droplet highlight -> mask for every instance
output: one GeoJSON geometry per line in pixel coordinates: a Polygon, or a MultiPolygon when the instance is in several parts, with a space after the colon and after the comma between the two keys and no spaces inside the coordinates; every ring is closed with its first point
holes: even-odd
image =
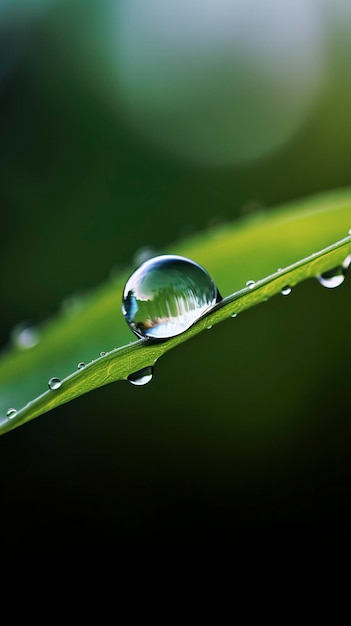
{"type": "Polygon", "coordinates": [[[255,285],[256,284],[254,280],[249,280],[246,282],[246,286],[250,288],[251,290],[255,285]]]}
{"type": "Polygon", "coordinates": [[[84,362],[79,362],[77,367],[78,367],[79,370],[83,369],[86,365],[84,362]]]}
{"type": "Polygon", "coordinates": [[[131,330],[140,338],[166,339],[180,334],[185,331],[206,312],[222,299],[212,278],[206,270],[199,264],[185,257],[174,255],[161,255],[148,260],[135,271],[128,280],[123,291],[122,304],[122,312],[131,330]]]}
{"type": "Polygon", "coordinates": [[[234,313],[230,316],[233,318],[236,318],[238,314],[239,313],[234,313]]]}
{"type": "Polygon", "coordinates": [[[317,276],[317,280],[323,287],[330,288],[335,288],[339,286],[344,282],[345,278],[345,271],[343,266],[339,266],[329,271],[323,273],[317,276]]]}
{"type": "Polygon", "coordinates": [[[292,288],[290,286],[286,286],[281,289],[281,293],[283,296],[287,296],[291,294],[292,292],[292,288]]]}
{"type": "Polygon", "coordinates": [[[17,413],[17,410],[14,408],[9,408],[7,411],[6,416],[7,414],[7,418],[11,419],[15,417],[17,413]]]}
{"type": "Polygon", "coordinates": [[[128,376],[128,381],[134,385],[137,386],[142,386],[147,384],[151,381],[153,377],[154,369],[152,366],[148,366],[144,368],[133,373],[128,376]]]}
{"type": "Polygon", "coordinates": [[[50,390],[56,390],[60,388],[62,383],[60,379],[56,377],[52,377],[48,382],[48,386],[50,390]]]}
{"type": "Polygon", "coordinates": [[[346,272],[349,268],[351,264],[351,254],[345,258],[345,259],[342,265],[344,272],[346,272]]]}

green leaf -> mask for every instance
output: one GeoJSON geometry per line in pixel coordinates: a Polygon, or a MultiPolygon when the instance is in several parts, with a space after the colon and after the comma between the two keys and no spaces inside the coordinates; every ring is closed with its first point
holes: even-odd
{"type": "Polygon", "coordinates": [[[1,410],[0,433],[4,433],[77,397],[109,383],[125,380],[133,373],[153,365],[167,351],[190,339],[207,328],[268,299],[277,294],[288,285],[292,288],[300,282],[317,276],[342,264],[351,252],[351,236],[346,236],[351,226],[351,195],[349,191],[340,191],[310,199],[217,228],[176,244],[164,252],[184,255],[202,264],[212,275],[224,299],[183,334],[161,342],[142,340],[127,344],[134,336],[128,328],[121,311],[121,299],[124,283],[134,268],[122,271],[118,278],[98,287],[69,310],[65,309],[38,330],[40,341],[27,351],[11,345],[3,354],[0,363],[1,390],[0,395],[1,410]],[[62,382],[60,388],[43,392],[51,376],[57,376],[62,382]],[[18,409],[16,415],[10,419],[5,415],[10,406],[18,409]],[[244,286],[248,280],[255,280],[254,288],[244,286]],[[87,363],[83,369],[76,369],[79,361],[87,363]],[[102,350],[107,353],[103,356],[95,358],[102,350]],[[112,344],[124,346],[116,348],[112,344]]]}

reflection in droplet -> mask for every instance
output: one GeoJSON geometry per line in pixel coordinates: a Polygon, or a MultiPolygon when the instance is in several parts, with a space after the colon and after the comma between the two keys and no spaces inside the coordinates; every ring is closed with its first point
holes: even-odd
{"type": "Polygon", "coordinates": [[[128,376],[128,381],[134,385],[138,386],[142,386],[148,383],[152,380],[153,376],[154,369],[151,365],[141,369],[128,376]]]}
{"type": "Polygon", "coordinates": [[[137,269],[128,280],[124,289],[122,303],[122,311],[127,322],[132,331],[139,337],[164,339],[178,335],[186,330],[208,310],[221,300],[217,287],[209,274],[202,266],[187,258],[175,255],[161,255],[148,260],[137,269]]]}
{"type": "Polygon", "coordinates": [[[82,369],[87,365],[83,362],[79,362],[77,367],[79,368],[77,369],[82,369]]]}
{"type": "Polygon", "coordinates": [[[317,276],[318,282],[323,286],[327,288],[335,288],[339,286],[344,282],[345,278],[344,270],[343,266],[339,266],[329,271],[327,271],[317,276]]]}
{"type": "Polygon", "coordinates": [[[288,286],[286,286],[281,290],[281,294],[285,296],[290,295],[292,291],[292,288],[291,287],[287,285],[288,286]]]}
{"type": "Polygon", "coordinates": [[[9,419],[14,418],[16,416],[17,412],[18,411],[14,408],[9,408],[6,414],[9,419]]]}
{"type": "Polygon", "coordinates": [[[61,387],[61,383],[62,384],[60,379],[56,377],[52,377],[48,382],[48,385],[49,389],[54,390],[55,390],[61,387]]]}
{"type": "Polygon", "coordinates": [[[246,286],[250,288],[251,290],[255,285],[256,284],[254,280],[249,280],[246,282],[246,286]]]}

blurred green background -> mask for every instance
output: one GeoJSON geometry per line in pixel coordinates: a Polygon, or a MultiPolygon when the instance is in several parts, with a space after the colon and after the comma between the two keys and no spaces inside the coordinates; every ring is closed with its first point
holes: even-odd
{"type": "MultiPolygon", "coordinates": [[[[191,234],[316,193],[351,186],[351,9],[347,0],[164,1],[158,0],[0,0],[0,67],[1,345],[6,348],[13,328],[20,323],[38,324],[59,311],[72,296],[91,290],[121,268],[134,267],[140,248],[171,251],[172,243],[191,234]]],[[[349,320],[350,284],[347,280],[338,290],[323,290],[316,282],[301,284],[289,298],[275,299],[221,325],[162,357],[152,383],[141,389],[122,383],[103,388],[39,418],[0,438],[0,485],[8,546],[12,549],[52,549],[73,542],[100,546],[204,544],[300,537],[330,541],[347,535],[350,518],[349,320]]],[[[121,295],[116,294],[116,317],[121,295]]]]}

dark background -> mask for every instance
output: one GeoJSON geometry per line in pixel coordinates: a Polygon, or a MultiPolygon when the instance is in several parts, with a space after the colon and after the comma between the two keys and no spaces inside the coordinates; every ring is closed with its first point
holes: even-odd
{"type": "MultiPolygon", "coordinates": [[[[206,80],[200,96],[190,90],[180,114],[170,106],[160,112],[156,87],[157,71],[146,76],[144,89],[155,109],[139,95],[135,102],[124,101],[121,57],[114,58],[109,36],[122,37],[117,13],[108,13],[123,2],[47,2],[25,3],[18,0],[12,5],[0,1],[0,242],[1,344],[6,347],[12,328],[24,319],[35,325],[56,312],[66,296],[105,281],[113,268],[129,265],[140,247],[166,248],[183,235],[201,231],[220,221],[231,221],[258,209],[270,210],[280,203],[351,184],[351,65],[350,56],[351,14],[345,1],[305,3],[318,22],[317,85],[311,93],[298,72],[290,77],[284,66],[273,89],[267,82],[266,68],[248,64],[247,48],[226,50],[228,66],[217,86],[211,48],[204,35],[200,59],[206,80]],[[229,123],[228,104],[242,85],[247,100],[233,108],[234,124],[229,123]],[[305,97],[309,103],[295,128],[287,130],[295,108],[304,110],[305,97]],[[268,139],[281,124],[280,145],[270,147],[268,139]],[[193,142],[206,148],[192,155],[187,138],[194,131],[193,142]],[[217,142],[207,130],[220,118],[217,142]],[[221,152],[223,137],[236,149],[221,152]],[[255,130],[256,119],[265,119],[265,130],[255,130]],[[216,104],[207,96],[217,90],[216,104]],[[174,149],[173,128],[180,143],[174,149]],[[289,99],[278,97],[285,89],[289,99]],[[246,102],[255,104],[252,113],[246,102]]],[[[301,538],[333,541],[347,536],[350,519],[349,320],[350,283],[348,278],[338,290],[325,290],[312,280],[300,285],[289,298],[275,298],[234,321],[230,320],[163,356],[152,383],[141,389],[123,383],[100,389],[6,434],[0,441],[0,484],[3,519],[10,549],[56,549],[71,542],[101,546],[202,544],[301,538]]],[[[188,54],[176,66],[161,58],[176,94],[183,88],[182,71],[187,75],[188,54]]],[[[249,15],[248,46],[259,29],[268,28],[267,41],[273,41],[282,17],[277,10],[278,25],[261,26],[254,21],[258,0],[249,15]]],[[[296,3],[302,31],[312,18],[296,3]]],[[[274,19],[276,2],[266,0],[268,16],[274,19]]],[[[161,42],[164,20],[154,24],[161,42]]],[[[287,10],[284,29],[291,19],[287,10]]],[[[279,58],[279,41],[273,59],[279,58]]],[[[156,1],[149,10],[159,11],[156,1]]]]}

